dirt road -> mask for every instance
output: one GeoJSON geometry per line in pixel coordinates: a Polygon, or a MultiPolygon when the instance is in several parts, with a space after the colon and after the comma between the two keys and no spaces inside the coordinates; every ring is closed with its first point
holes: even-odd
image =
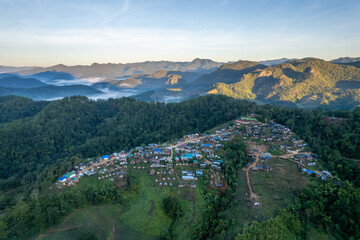
{"type": "Polygon", "coordinates": [[[258,151],[256,152],[254,152],[255,157],[255,161],[246,169],[246,174],[247,182],[250,194],[250,201],[254,201],[258,199],[259,198],[257,194],[254,192],[251,183],[249,170],[250,172],[251,168],[256,166],[256,163],[259,159],[259,157],[262,153],[267,151],[268,146],[262,145],[257,144],[259,143],[251,142],[246,142],[247,148],[248,149],[254,149],[258,151]]]}

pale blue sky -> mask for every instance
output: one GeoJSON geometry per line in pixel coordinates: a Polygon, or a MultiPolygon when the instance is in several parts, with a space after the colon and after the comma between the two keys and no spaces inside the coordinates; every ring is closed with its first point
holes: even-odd
{"type": "Polygon", "coordinates": [[[360,57],[360,0],[250,0],[246,1],[238,0],[111,0],[82,0],[0,0],[0,65],[31,66],[48,66],[61,63],[69,65],[99,63],[120,63],[154,60],[188,61],[197,58],[208,58],[218,61],[232,61],[241,59],[262,60],[285,57],[292,58],[300,58],[309,56],[322,58],[328,60],[344,56],[360,57]]]}

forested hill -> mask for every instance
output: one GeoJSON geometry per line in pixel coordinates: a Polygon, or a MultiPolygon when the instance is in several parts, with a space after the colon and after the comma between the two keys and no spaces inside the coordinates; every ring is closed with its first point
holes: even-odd
{"type": "MultiPolygon", "coordinates": [[[[55,164],[58,159],[74,156],[87,157],[123,149],[153,142],[162,142],[194,132],[202,132],[219,124],[233,119],[242,112],[248,103],[241,103],[237,100],[221,96],[212,96],[195,99],[178,104],[151,103],[141,102],[131,98],[111,99],[104,101],[94,101],[84,97],[72,97],[48,103],[45,107],[43,102],[38,103],[39,107],[33,108],[32,112],[23,115],[26,116],[34,116],[26,119],[11,122],[0,125],[0,163],[1,189],[13,188],[20,185],[23,178],[28,182],[35,181],[39,172],[45,167],[55,164]]],[[[2,108],[14,105],[13,101],[22,102],[31,105],[26,98],[0,98],[2,108]]],[[[3,121],[17,118],[12,112],[3,121]]]]}
{"type": "MultiPolygon", "coordinates": [[[[331,109],[351,109],[360,104],[360,69],[353,66],[331,63],[320,59],[310,58],[304,58],[306,59],[296,60],[274,66],[264,68],[260,65],[256,66],[255,69],[248,68],[247,73],[244,69],[238,70],[233,70],[229,76],[229,69],[219,69],[217,75],[219,76],[226,75],[225,80],[219,79],[209,93],[218,93],[233,97],[240,99],[249,99],[254,100],[260,103],[281,104],[288,106],[308,107],[313,108],[320,106],[331,109]]],[[[213,78],[210,75],[208,78],[211,83],[213,78]]]]}

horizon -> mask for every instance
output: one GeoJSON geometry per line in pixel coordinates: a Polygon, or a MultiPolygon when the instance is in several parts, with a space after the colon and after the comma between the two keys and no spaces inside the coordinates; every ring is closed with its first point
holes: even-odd
{"type": "Polygon", "coordinates": [[[120,64],[132,64],[150,62],[159,62],[163,61],[172,62],[191,62],[195,60],[195,59],[206,60],[210,60],[216,62],[225,64],[228,63],[242,61],[251,61],[258,62],[269,61],[285,59],[294,60],[299,60],[307,58],[313,58],[323,60],[328,62],[334,60],[342,58],[360,58],[360,57],[356,56],[341,56],[343,57],[339,57],[332,59],[324,59],[317,57],[306,57],[302,58],[286,57],[270,59],[255,60],[243,59],[224,61],[217,61],[213,59],[203,58],[196,58],[189,60],[181,60],[177,61],[167,60],[161,59],[163,60],[146,60],[142,61],[126,62],[91,62],[88,64],[68,64],[60,63],[52,65],[40,66],[30,66],[18,65],[20,66],[12,65],[0,64],[1,67],[17,67],[22,68],[20,67],[29,68],[47,68],[62,65],[70,67],[77,66],[90,66],[94,64],[104,65],[107,64],[115,64],[113,65],[120,64]]]}
{"type": "Polygon", "coordinates": [[[61,64],[70,66],[77,65],[90,65],[94,63],[130,63],[150,61],[190,61],[196,58],[209,59],[219,62],[237,61],[243,59],[254,61],[264,61],[268,59],[317,57],[328,61],[342,57],[360,57],[360,33],[355,29],[360,29],[360,2],[355,0],[341,2],[334,0],[291,2],[283,0],[271,1],[267,0],[250,2],[246,1],[223,0],[170,2],[162,0],[155,0],[150,3],[142,0],[104,1],[100,3],[89,0],[74,2],[59,0],[50,1],[38,0],[31,2],[24,0],[0,0],[2,7],[0,11],[0,31],[4,34],[0,41],[0,66],[31,66],[46,67],[61,64]]]}

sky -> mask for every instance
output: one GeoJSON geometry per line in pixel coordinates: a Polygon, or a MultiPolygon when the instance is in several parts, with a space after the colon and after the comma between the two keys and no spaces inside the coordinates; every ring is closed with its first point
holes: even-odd
{"type": "Polygon", "coordinates": [[[360,0],[204,0],[50,0],[0,0],[0,65],[11,66],[49,66],[57,64],[76,65],[86,65],[94,63],[121,63],[164,60],[177,61],[190,61],[196,58],[204,58],[223,62],[241,60],[265,60],[285,57],[290,58],[316,57],[328,60],[346,56],[360,57],[360,0]]]}

